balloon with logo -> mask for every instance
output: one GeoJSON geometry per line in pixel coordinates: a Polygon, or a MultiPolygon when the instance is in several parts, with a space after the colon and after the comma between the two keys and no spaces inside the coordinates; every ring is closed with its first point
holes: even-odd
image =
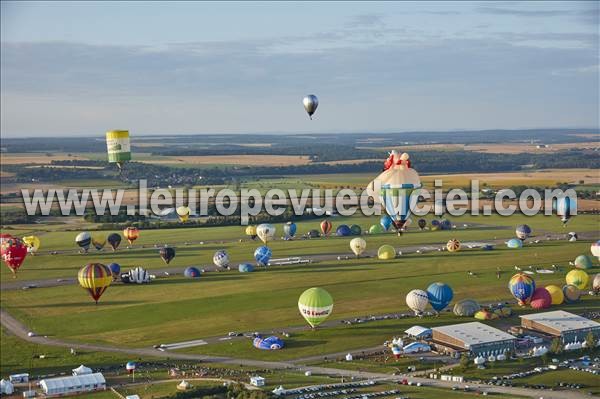
{"type": "Polygon", "coordinates": [[[449,252],[457,252],[460,250],[461,246],[460,242],[456,239],[451,239],[447,242],[446,247],[449,252]]]}
{"type": "Polygon", "coordinates": [[[259,247],[255,250],[254,255],[255,259],[259,265],[264,266],[268,266],[270,260],[272,256],[272,252],[270,248],[266,246],[262,246],[260,247],[259,247]]]}
{"type": "Polygon", "coordinates": [[[132,245],[134,241],[138,238],[140,233],[138,228],[136,227],[128,227],[123,230],[123,235],[128,241],[130,245],[132,245]]]}
{"type": "Polygon", "coordinates": [[[567,196],[553,199],[553,205],[557,215],[565,227],[571,218],[571,217],[575,215],[577,208],[577,202],[576,198],[572,198],[567,196]]]}
{"type": "Polygon", "coordinates": [[[88,291],[91,297],[95,300],[96,304],[102,295],[110,285],[113,279],[112,271],[105,265],[98,263],[90,263],[78,271],[78,280],[81,287],[88,291]]]}
{"type": "Polygon", "coordinates": [[[116,163],[116,164],[120,170],[124,163],[131,160],[131,154],[129,132],[128,130],[113,130],[106,132],[106,141],[108,157],[108,163],[116,163]]]}
{"type": "Polygon", "coordinates": [[[303,99],[303,105],[310,119],[312,120],[312,116],[315,112],[319,104],[318,97],[313,94],[308,94],[310,95],[306,95],[303,99]]]}
{"type": "Polygon", "coordinates": [[[164,247],[160,249],[159,254],[162,260],[167,264],[169,264],[174,258],[176,254],[176,253],[175,249],[171,247],[164,247]]]}
{"type": "Polygon", "coordinates": [[[350,247],[353,252],[357,257],[357,258],[363,253],[366,248],[366,241],[363,239],[358,237],[353,239],[350,242],[350,247]]]}
{"type": "Polygon", "coordinates": [[[324,220],[320,223],[320,227],[323,234],[323,235],[328,236],[332,229],[332,224],[328,219],[324,220]]]}
{"type": "Polygon", "coordinates": [[[191,211],[189,207],[185,206],[181,206],[176,209],[176,211],[179,219],[182,223],[186,223],[188,221],[191,211]]]}
{"type": "Polygon", "coordinates": [[[114,251],[118,248],[122,240],[120,234],[116,233],[112,233],[108,236],[107,240],[109,244],[113,250],[114,251]]]}
{"type": "Polygon", "coordinates": [[[79,234],[78,234],[75,239],[76,244],[84,250],[84,253],[88,251],[92,240],[91,235],[89,232],[83,232],[79,234]]]}
{"type": "Polygon", "coordinates": [[[106,239],[103,235],[99,234],[94,234],[92,237],[92,245],[93,245],[95,249],[99,251],[103,249],[106,243],[106,239]]]}
{"type": "Polygon", "coordinates": [[[532,277],[526,274],[522,273],[518,273],[513,275],[509,281],[508,286],[511,293],[517,300],[519,305],[522,306],[528,305],[535,290],[535,282],[532,277]]]}
{"type": "Polygon", "coordinates": [[[32,236],[26,236],[22,238],[23,243],[27,246],[28,253],[32,254],[33,255],[37,252],[41,244],[41,243],[40,239],[36,236],[34,235],[30,235],[32,236]]]}
{"type": "Polygon", "coordinates": [[[423,290],[417,289],[412,289],[406,296],[406,302],[407,306],[417,314],[422,314],[426,308],[429,303],[429,298],[427,292],[423,290]]]}
{"type": "Polygon", "coordinates": [[[436,282],[431,284],[427,289],[427,293],[429,300],[429,302],[434,310],[437,312],[439,312],[447,307],[453,297],[453,291],[449,285],[440,282],[436,282]]]}
{"type": "Polygon", "coordinates": [[[263,223],[265,224],[261,224],[257,227],[256,232],[257,236],[266,244],[273,239],[276,229],[272,224],[263,223]]]}
{"type": "Polygon", "coordinates": [[[573,285],[577,287],[577,288],[581,290],[585,289],[588,283],[589,279],[589,275],[585,271],[578,269],[573,269],[567,273],[566,278],[566,283],[569,285],[573,285]]]}
{"type": "Polygon", "coordinates": [[[518,226],[515,231],[517,238],[518,238],[522,241],[526,239],[531,235],[532,231],[529,225],[524,224],[518,226]]]}
{"type": "Polygon", "coordinates": [[[298,301],[298,306],[300,313],[312,328],[315,328],[323,322],[332,313],[333,307],[333,298],[324,288],[314,287],[308,289],[302,293],[298,301]]]}
{"type": "Polygon", "coordinates": [[[420,230],[424,230],[427,225],[427,220],[422,218],[418,220],[418,225],[420,229],[420,230]]]}
{"type": "Polygon", "coordinates": [[[293,222],[287,222],[283,227],[284,233],[287,239],[292,238],[296,235],[297,228],[297,225],[293,222]]]}
{"type": "Polygon", "coordinates": [[[16,277],[17,270],[21,267],[27,255],[28,251],[28,247],[24,244],[22,240],[16,237],[7,238],[3,241],[0,248],[0,255],[2,259],[13,274],[13,277],[16,277]]]}
{"type": "Polygon", "coordinates": [[[250,225],[248,226],[247,226],[245,230],[245,234],[253,240],[255,240],[257,237],[256,230],[256,226],[250,225]]]}
{"type": "Polygon", "coordinates": [[[213,257],[213,262],[217,267],[224,268],[229,268],[229,264],[230,262],[229,257],[226,251],[224,250],[220,250],[216,251],[213,257]]]}

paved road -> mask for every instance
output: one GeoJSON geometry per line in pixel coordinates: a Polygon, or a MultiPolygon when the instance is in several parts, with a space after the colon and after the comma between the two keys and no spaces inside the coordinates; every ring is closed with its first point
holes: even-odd
{"type": "MultiPolygon", "coordinates": [[[[371,379],[379,381],[399,382],[408,377],[400,375],[396,376],[382,373],[374,373],[303,365],[296,361],[281,362],[231,358],[169,352],[168,354],[147,348],[124,348],[105,345],[74,343],[42,336],[29,337],[27,328],[4,310],[0,310],[0,318],[4,328],[23,340],[43,345],[55,346],[90,351],[112,352],[131,355],[138,357],[152,357],[199,361],[210,363],[221,363],[280,370],[285,369],[303,372],[310,371],[314,374],[319,374],[337,377],[352,377],[360,379],[371,379]]],[[[499,394],[518,395],[534,398],[543,397],[547,399],[577,399],[590,398],[586,395],[575,391],[566,391],[554,392],[512,387],[501,387],[482,385],[483,390],[499,394]]],[[[464,387],[466,385],[476,388],[477,384],[463,384],[415,377],[409,376],[410,380],[414,382],[420,382],[425,385],[443,388],[450,388],[454,386],[464,387]]]]}

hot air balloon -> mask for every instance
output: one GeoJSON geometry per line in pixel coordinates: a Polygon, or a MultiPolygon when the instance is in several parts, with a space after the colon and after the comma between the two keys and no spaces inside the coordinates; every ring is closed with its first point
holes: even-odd
{"type": "Polygon", "coordinates": [[[440,221],[436,219],[433,219],[431,222],[431,230],[434,231],[439,230],[440,228],[440,221]]]}
{"type": "Polygon", "coordinates": [[[176,253],[175,249],[171,247],[164,247],[160,249],[159,254],[162,260],[167,264],[169,264],[174,257],[175,257],[176,253]]]}
{"type": "Polygon", "coordinates": [[[185,206],[181,206],[176,209],[176,212],[179,218],[182,223],[186,223],[189,218],[191,211],[189,207],[185,206]]]}
{"type": "Polygon", "coordinates": [[[131,361],[126,364],[126,369],[129,374],[131,374],[135,371],[136,367],[136,363],[132,361],[131,361]]]}
{"type": "Polygon", "coordinates": [[[593,291],[596,292],[600,291],[600,273],[597,273],[594,277],[593,281],[592,286],[593,291]]]}
{"type": "Polygon", "coordinates": [[[188,278],[197,278],[201,277],[201,272],[198,268],[191,266],[189,267],[187,267],[184,271],[184,276],[188,278]]]}
{"type": "Polygon", "coordinates": [[[0,250],[0,256],[7,266],[13,273],[13,277],[16,277],[16,271],[20,268],[26,257],[28,252],[28,248],[19,238],[10,236],[12,238],[5,238],[1,245],[0,250]]]}
{"type": "Polygon", "coordinates": [[[95,249],[99,251],[103,249],[106,243],[106,238],[102,235],[98,234],[94,234],[92,237],[92,245],[93,245],[95,249]]]}
{"type": "Polygon", "coordinates": [[[421,229],[419,230],[424,230],[427,225],[427,220],[422,218],[418,220],[418,227],[421,229]]]}
{"type": "Polygon", "coordinates": [[[528,225],[524,224],[518,226],[515,231],[517,237],[522,241],[526,239],[530,236],[532,232],[531,228],[528,225]]]}
{"type": "Polygon", "coordinates": [[[268,266],[270,259],[272,255],[272,252],[270,248],[266,246],[261,246],[256,249],[254,253],[255,260],[256,260],[258,264],[264,266],[268,266]]]}
{"type": "Polygon", "coordinates": [[[341,224],[336,230],[336,235],[339,236],[349,236],[351,235],[351,231],[349,227],[345,224],[341,224]]]}
{"type": "Polygon", "coordinates": [[[593,267],[593,263],[591,258],[589,256],[585,255],[578,255],[574,262],[575,267],[579,269],[590,269],[593,267]]]}
{"type": "Polygon", "coordinates": [[[535,289],[530,302],[530,306],[534,309],[545,309],[550,307],[552,303],[552,298],[550,293],[543,287],[540,287],[535,289]]]}
{"type": "Polygon", "coordinates": [[[332,225],[330,221],[328,220],[323,220],[320,224],[321,232],[322,230],[323,235],[328,236],[332,228],[332,225]]]}
{"type": "Polygon", "coordinates": [[[268,224],[264,223],[265,224],[261,224],[257,227],[256,232],[257,236],[266,244],[274,237],[276,229],[275,228],[272,224],[268,224]]]}
{"type": "Polygon", "coordinates": [[[351,249],[357,257],[357,258],[363,253],[366,248],[366,241],[363,239],[358,237],[353,239],[350,242],[350,247],[351,249]]]}
{"type": "Polygon", "coordinates": [[[513,239],[508,240],[506,244],[508,248],[515,249],[522,248],[523,244],[521,240],[513,238],[513,239]]]}
{"type": "Polygon", "coordinates": [[[458,240],[454,239],[451,239],[447,242],[446,247],[449,252],[456,252],[460,250],[461,246],[460,242],[458,240]]]}
{"type": "Polygon", "coordinates": [[[238,266],[238,268],[239,272],[243,273],[252,272],[254,271],[254,266],[251,264],[247,263],[243,263],[238,266]]]}
{"type": "Polygon", "coordinates": [[[224,250],[220,250],[216,251],[213,257],[213,262],[217,267],[224,268],[229,268],[229,264],[230,262],[229,257],[226,251],[224,250]]]}
{"type": "Polygon", "coordinates": [[[549,285],[544,288],[549,292],[551,299],[551,304],[554,305],[558,305],[562,304],[564,300],[564,296],[563,292],[561,288],[555,285],[549,285]]]}
{"type": "Polygon", "coordinates": [[[265,350],[278,350],[284,347],[284,341],[279,338],[275,336],[270,336],[266,338],[257,337],[253,339],[253,346],[258,349],[265,350]]]}
{"type": "Polygon", "coordinates": [[[27,236],[23,237],[22,241],[27,247],[28,253],[30,253],[33,255],[37,252],[39,248],[41,243],[40,239],[36,236],[34,235],[30,235],[32,236],[27,236]]]}
{"type": "Polygon", "coordinates": [[[447,230],[451,230],[452,228],[452,222],[448,219],[442,219],[440,222],[439,228],[442,230],[446,231],[447,230]]]}
{"type": "Polygon", "coordinates": [[[573,285],[568,284],[562,287],[562,289],[564,297],[564,302],[569,303],[574,303],[580,300],[581,293],[580,289],[573,285]]]}
{"type": "Polygon", "coordinates": [[[437,282],[432,284],[426,289],[429,300],[429,302],[434,310],[437,312],[439,312],[447,307],[453,297],[453,291],[450,286],[444,283],[437,282]]]}
{"type": "Polygon", "coordinates": [[[408,307],[412,310],[418,315],[423,313],[429,303],[429,298],[427,292],[419,289],[412,289],[406,296],[406,303],[408,307]]]}
{"type": "Polygon", "coordinates": [[[479,320],[487,320],[498,319],[499,317],[498,315],[486,309],[482,309],[474,314],[474,318],[478,319],[479,320]]]}
{"type": "Polygon", "coordinates": [[[600,262],[600,241],[596,241],[596,242],[592,244],[590,249],[593,256],[595,256],[600,262]]]}
{"type": "Polygon", "coordinates": [[[113,279],[113,280],[117,280],[120,275],[121,268],[119,264],[115,263],[112,263],[108,265],[109,270],[110,269],[113,279]]]}
{"type": "Polygon", "coordinates": [[[458,316],[465,317],[471,317],[480,310],[480,306],[475,300],[471,299],[464,299],[455,303],[453,309],[453,313],[458,316]]]}
{"type": "Polygon", "coordinates": [[[350,226],[351,234],[354,235],[360,235],[362,234],[362,230],[360,226],[356,224],[354,224],[350,226]]]}
{"type": "Polygon", "coordinates": [[[140,233],[138,228],[136,227],[128,227],[123,230],[123,235],[128,241],[130,245],[132,245],[134,241],[138,238],[140,233]]]}
{"type": "Polygon", "coordinates": [[[377,255],[379,259],[384,260],[388,260],[393,259],[396,257],[396,253],[394,247],[390,245],[386,244],[387,245],[382,245],[378,250],[378,251],[377,255]]]}
{"type": "Polygon", "coordinates": [[[130,144],[129,131],[125,130],[113,130],[106,133],[106,139],[108,158],[108,163],[116,163],[120,170],[125,162],[131,160],[131,153],[130,144]]]}
{"type": "Polygon", "coordinates": [[[553,205],[557,215],[560,219],[564,226],[566,225],[572,216],[576,213],[577,207],[577,202],[575,198],[567,197],[561,197],[553,200],[553,205]]]}
{"type": "Polygon", "coordinates": [[[112,247],[113,251],[114,251],[118,248],[120,244],[122,239],[120,235],[117,233],[112,233],[108,236],[107,240],[110,246],[112,247]]]}
{"type": "Polygon", "coordinates": [[[79,234],[78,234],[75,239],[76,244],[80,247],[86,252],[87,252],[91,243],[91,236],[89,232],[83,232],[79,234]]]}
{"type": "Polygon", "coordinates": [[[535,281],[529,275],[522,273],[518,273],[513,275],[509,281],[508,287],[513,296],[518,300],[518,304],[522,306],[528,305],[532,295],[535,290],[535,281]]]}
{"type": "Polygon", "coordinates": [[[577,287],[577,288],[581,290],[585,289],[588,283],[589,279],[589,275],[585,271],[578,269],[574,269],[567,273],[566,278],[566,283],[569,285],[573,285],[577,287]]]}
{"type": "Polygon", "coordinates": [[[297,229],[297,225],[293,222],[287,222],[283,227],[284,233],[287,239],[292,238],[295,236],[297,229]]]}
{"type": "Polygon", "coordinates": [[[318,287],[314,287],[308,289],[302,293],[298,301],[298,307],[301,314],[312,328],[315,328],[319,325],[332,313],[333,305],[333,299],[327,291],[318,287]]]}
{"type": "Polygon", "coordinates": [[[248,226],[247,226],[245,230],[245,234],[251,238],[253,240],[255,240],[257,237],[256,230],[256,226],[250,225],[248,226]]]}
{"type": "Polygon", "coordinates": [[[128,273],[121,275],[121,278],[124,283],[132,283],[143,284],[150,283],[151,279],[150,274],[143,268],[138,266],[133,269],[131,269],[128,273]]]}
{"type": "Polygon", "coordinates": [[[369,234],[380,234],[385,232],[385,231],[381,225],[377,224],[375,225],[374,223],[369,229],[369,234]]]}
{"type": "Polygon", "coordinates": [[[315,95],[311,94],[307,95],[303,98],[303,105],[311,120],[312,120],[312,116],[315,112],[317,108],[319,103],[318,99],[315,95]]]}
{"type": "Polygon", "coordinates": [[[387,214],[380,217],[380,225],[383,227],[384,231],[388,231],[391,226],[392,226],[393,222],[392,218],[388,215],[387,214]]]}
{"type": "Polygon", "coordinates": [[[377,189],[380,185],[379,200],[383,205],[387,214],[392,218],[392,224],[400,235],[410,215],[410,204],[413,191],[421,187],[420,178],[418,174],[411,166],[408,154],[399,155],[396,151],[392,151],[389,158],[384,164],[385,170],[369,184],[367,190],[369,194],[375,196],[377,189]]]}
{"type": "Polygon", "coordinates": [[[308,233],[308,237],[312,239],[314,238],[318,238],[320,237],[320,233],[315,229],[311,229],[308,233]]]}
{"type": "Polygon", "coordinates": [[[98,263],[90,263],[82,268],[78,273],[78,280],[81,287],[87,290],[96,303],[97,304],[99,299],[111,283],[113,278],[111,270],[105,265],[98,263]]]}

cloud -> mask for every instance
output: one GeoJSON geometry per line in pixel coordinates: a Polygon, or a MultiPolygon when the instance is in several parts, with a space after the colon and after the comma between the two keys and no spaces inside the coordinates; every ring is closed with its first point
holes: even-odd
{"type": "Polygon", "coordinates": [[[352,17],[346,24],[346,26],[351,28],[362,27],[381,27],[385,26],[384,17],[378,14],[361,14],[352,17]]]}
{"type": "Polygon", "coordinates": [[[571,12],[569,11],[561,10],[529,9],[511,8],[488,6],[481,6],[474,9],[478,12],[486,14],[501,15],[517,16],[526,17],[540,17],[559,16],[563,16],[571,12]]]}

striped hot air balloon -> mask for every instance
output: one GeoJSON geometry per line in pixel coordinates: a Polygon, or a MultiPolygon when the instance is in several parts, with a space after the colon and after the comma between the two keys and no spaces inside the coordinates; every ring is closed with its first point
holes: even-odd
{"type": "Polygon", "coordinates": [[[461,246],[460,242],[456,239],[450,239],[447,243],[446,247],[449,252],[456,252],[460,250],[461,246]]]}
{"type": "Polygon", "coordinates": [[[328,236],[331,231],[332,227],[332,223],[328,220],[323,220],[320,224],[321,232],[322,230],[323,235],[328,236]]]}
{"type": "Polygon", "coordinates": [[[132,245],[134,241],[138,238],[140,233],[138,228],[136,227],[128,227],[123,230],[123,235],[128,241],[130,245],[132,245]]]}
{"type": "Polygon", "coordinates": [[[532,277],[526,274],[522,273],[518,273],[513,275],[509,281],[508,287],[513,296],[518,300],[518,304],[522,306],[528,305],[535,290],[535,282],[532,277]]]}
{"type": "Polygon", "coordinates": [[[90,263],[82,268],[78,273],[78,280],[81,287],[88,291],[90,295],[95,301],[97,303],[101,296],[106,290],[113,280],[113,276],[111,270],[105,265],[98,263],[90,263]]]}

